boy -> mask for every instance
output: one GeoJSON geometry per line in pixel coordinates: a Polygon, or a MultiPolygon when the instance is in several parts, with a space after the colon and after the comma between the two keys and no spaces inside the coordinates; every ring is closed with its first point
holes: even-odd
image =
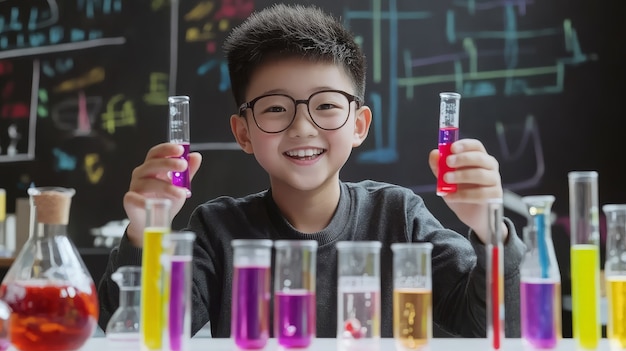
{"type": "MultiPolygon", "coordinates": [[[[485,336],[485,261],[483,244],[487,239],[486,199],[503,196],[497,162],[477,140],[460,140],[454,144],[448,163],[457,170],[446,175],[446,181],[458,184],[458,192],[444,197],[445,202],[471,230],[469,238],[443,227],[426,208],[421,198],[406,188],[372,181],[350,183],[340,182],[339,173],[353,149],[366,139],[372,118],[371,110],[363,104],[365,81],[365,64],[363,55],[351,34],[334,18],[314,7],[276,5],[252,15],[231,33],[224,46],[228,59],[232,89],[239,111],[229,118],[232,132],[243,151],[253,155],[269,175],[271,189],[241,198],[221,197],[200,205],[191,216],[187,229],[197,233],[194,251],[192,330],[194,334],[210,320],[212,337],[230,337],[232,261],[231,239],[310,239],[318,241],[317,276],[317,337],[336,337],[337,265],[336,242],[346,240],[377,240],[382,242],[381,261],[381,333],[383,337],[392,337],[392,311],[391,242],[430,241],[434,246],[432,254],[433,294],[433,322],[453,335],[468,336],[485,336]]],[[[106,272],[99,286],[102,327],[117,306],[117,288],[109,276],[120,265],[140,265],[143,226],[145,221],[144,202],[147,197],[166,197],[172,199],[174,215],[183,207],[186,196],[184,189],[173,186],[167,176],[168,171],[189,169],[193,176],[202,162],[199,153],[191,153],[189,162],[172,157],[182,154],[181,146],[165,143],[152,147],[143,164],[134,170],[123,204],[130,222],[120,246],[112,251],[106,272]]],[[[507,335],[519,335],[519,265],[524,248],[510,221],[504,220],[507,335]]],[[[433,149],[428,158],[433,174],[437,172],[438,151],[433,149]]]]}

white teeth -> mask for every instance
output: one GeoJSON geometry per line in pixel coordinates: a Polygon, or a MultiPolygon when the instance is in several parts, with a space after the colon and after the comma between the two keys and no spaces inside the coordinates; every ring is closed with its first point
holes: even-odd
{"type": "Polygon", "coordinates": [[[288,156],[295,157],[309,157],[320,154],[324,151],[321,149],[298,149],[300,150],[290,151],[285,152],[288,156]]]}

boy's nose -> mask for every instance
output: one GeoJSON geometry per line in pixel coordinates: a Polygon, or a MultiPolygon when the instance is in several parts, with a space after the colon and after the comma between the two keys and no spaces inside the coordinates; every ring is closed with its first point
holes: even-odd
{"type": "Polygon", "coordinates": [[[296,106],[296,114],[294,120],[292,124],[288,129],[289,136],[297,137],[317,135],[318,129],[310,116],[310,115],[305,104],[300,104],[296,106]]]}

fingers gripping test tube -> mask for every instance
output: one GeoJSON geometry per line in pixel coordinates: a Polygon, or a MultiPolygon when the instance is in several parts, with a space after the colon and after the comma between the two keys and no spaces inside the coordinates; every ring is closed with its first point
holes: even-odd
{"type": "MultiPolygon", "coordinates": [[[[189,96],[172,96],[168,98],[169,108],[169,142],[179,144],[184,147],[184,153],[179,157],[189,161],[190,143],[189,118],[189,96]]],[[[172,184],[178,186],[183,187],[187,189],[187,197],[191,197],[190,178],[188,168],[184,171],[180,172],[175,171],[171,172],[172,184]]]]}
{"type": "Polygon", "coordinates": [[[447,194],[456,192],[457,188],[457,184],[449,184],[444,181],[443,177],[447,172],[455,170],[447,165],[447,158],[451,153],[451,146],[459,137],[459,110],[461,94],[450,92],[441,92],[440,97],[439,138],[438,144],[439,154],[438,168],[437,187],[436,194],[442,196],[447,194]]]}

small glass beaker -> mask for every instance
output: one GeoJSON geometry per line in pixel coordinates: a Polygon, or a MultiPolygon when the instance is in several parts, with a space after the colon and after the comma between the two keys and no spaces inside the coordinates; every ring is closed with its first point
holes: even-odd
{"type": "Polygon", "coordinates": [[[259,349],[265,346],[269,338],[270,302],[270,274],[272,241],[265,239],[236,239],[231,242],[233,249],[233,267],[231,328],[231,334],[237,346],[243,349],[259,349]]]}
{"type": "Polygon", "coordinates": [[[605,268],[608,308],[607,338],[612,351],[622,351],[626,350],[626,204],[609,204],[602,207],[606,217],[607,229],[606,255],[605,268]]]}
{"type": "Polygon", "coordinates": [[[433,246],[431,243],[392,243],[391,247],[393,255],[393,334],[398,350],[416,350],[428,347],[432,334],[432,299],[431,254],[433,246]]]}
{"type": "Polygon", "coordinates": [[[140,303],[141,277],[141,266],[121,266],[111,275],[111,279],[119,286],[119,305],[107,324],[105,332],[109,345],[121,350],[138,350],[140,346],[140,303]]]}
{"type": "Polygon", "coordinates": [[[338,289],[337,338],[343,348],[356,349],[362,349],[368,347],[376,347],[375,343],[380,337],[380,310],[381,306],[380,297],[380,255],[381,243],[377,241],[342,241],[335,244],[338,251],[338,289]]]}
{"type": "Polygon", "coordinates": [[[318,244],[315,240],[279,240],[274,243],[275,252],[274,325],[274,337],[278,339],[278,344],[286,348],[302,348],[307,347],[315,336],[316,326],[316,255],[318,244]]]}
{"type": "Polygon", "coordinates": [[[188,345],[191,334],[191,303],[193,247],[196,235],[192,232],[186,231],[184,232],[174,232],[163,237],[164,255],[162,262],[164,266],[165,275],[169,277],[169,301],[166,301],[167,328],[164,328],[166,344],[164,350],[167,351],[183,351],[188,350],[188,345]]]}

